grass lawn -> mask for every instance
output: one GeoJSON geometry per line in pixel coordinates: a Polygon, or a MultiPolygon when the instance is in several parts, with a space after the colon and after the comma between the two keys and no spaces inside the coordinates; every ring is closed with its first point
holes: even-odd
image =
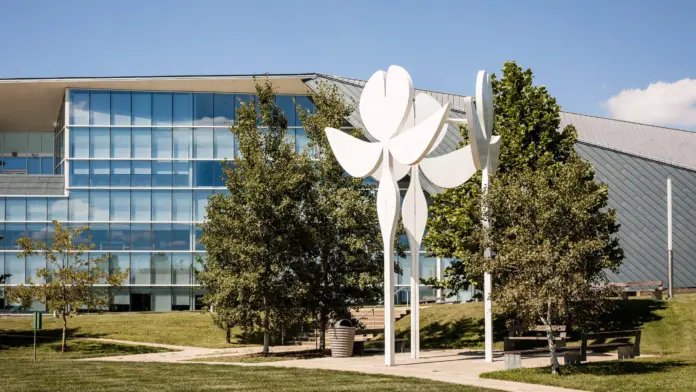
{"type": "MultiPolygon", "coordinates": [[[[110,313],[99,315],[84,315],[76,316],[68,320],[69,336],[74,337],[98,337],[143,342],[215,348],[233,347],[247,343],[259,343],[257,342],[245,342],[236,336],[240,332],[233,330],[233,344],[226,344],[224,331],[216,327],[211,320],[211,316],[197,311],[181,312],[110,313]]],[[[31,318],[17,317],[15,318],[0,318],[0,334],[10,334],[14,333],[31,334],[31,318]]],[[[43,322],[43,329],[38,333],[43,336],[60,336],[61,330],[61,323],[59,319],[44,315],[43,322]]]]}
{"type": "Polygon", "coordinates": [[[444,392],[483,392],[492,390],[418,379],[333,371],[264,367],[254,368],[223,365],[164,363],[128,363],[51,361],[47,362],[7,361],[0,359],[0,378],[3,383],[2,388],[3,392],[37,392],[41,391],[64,392],[102,392],[187,391],[272,391],[276,392],[293,391],[301,392],[334,390],[343,391],[405,391],[424,390],[444,392]]]}
{"type": "Polygon", "coordinates": [[[277,353],[272,353],[267,355],[259,354],[253,354],[237,356],[228,356],[206,357],[198,358],[190,360],[190,362],[223,362],[246,363],[253,363],[274,362],[301,359],[307,359],[323,357],[325,356],[318,350],[311,350],[309,351],[277,353]]]}
{"type": "Polygon", "coordinates": [[[632,300],[622,302],[620,306],[621,314],[614,317],[616,324],[611,329],[618,329],[622,327],[642,326],[641,353],[660,356],[626,361],[615,361],[562,367],[560,376],[551,376],[549,368],[523,369],[486,373],[481,377],[541,384],[595,391],[645,392],[650,391],[689,391],[696,390],[696,295],[679,295],[672,301],[632,300]]]}

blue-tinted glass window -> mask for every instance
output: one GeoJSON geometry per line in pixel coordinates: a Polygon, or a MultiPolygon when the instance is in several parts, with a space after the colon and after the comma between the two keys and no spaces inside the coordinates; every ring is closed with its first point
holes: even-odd
{"type": "MultiPolygon", "coordinates": [[[[121,274],[125,272],[130,268],[130,253],[110,253],[109,266],[110,274],[114,275],[117,273],[121,274]]],[[[123,284],[128,284],[131,278],[126,278],[119,283],[123,284]]],[[[112,225],[111,229],[113,234],[114,229],[112,225]]],[[[112,247],[113,249],[113,242],[112,247]]]]}
{"type": "Polygon", "coordinates": [[[214,99],[213,94],[205,93],[195,93],[194,96],[194,124],[198,126],[213,126],[214,110],[214,99]]]}
{"type": "Polygon", "coordinates": [[[276,104],[280,110],[285,116],[288,122],[288,126],[294,126],[296,122],[296,112],[295,105],[293,101],[293,96],[279,95],[275,97],[276,104]]]}
{"type": "Polygon", "coordinates": [[[68,198],[49,198],[48,201],[48,220],[52,220],[63,221],[67,220],[68,214],[68,198]]]}
{"type": "Polygon", "coordinates": [[[39,241],[46,243],[47,239],[46,223],[27,223],[27,237],[34,241],[34,242],[39,241]]]}
{"type": "Polygon", "coordinates": [[[70,192],[69,201],[69,220],[74,221],[87,221],[89,217],[89,191],[78,191],[74,190],[70,192]]]}
{"type": "Polygon", "coordinates": [[[150,224],[131,224],[131,248],[134,250],[147,250],[151,249],[152,243],[152,236],[150,224]]]}
{"type": "Polygon", "coordinates": [[[49,175],[53,174],[53,158],[51,157],[44,157],[39,159],[41,159],[41,174],[45,175],[49,175]]]}
{"type": "Polygon", "coordinates": [[[173,125],[181,125],[185,126],[193,124],[193,95],[190,93],[173,93],[173,125]]]}
{"type": "Polygon", "coordinates": [[[14,198],[6,198],[6,221],[26,221],[26,199],[22,197],[17,198],[13,197],[14,198]]]}
{"type": "Polygon", "coordinates": [[[193,209],[192,204],[192,191],[180,191],[174,190],[172,198],[172,221],[192,221],[192,213],[193,209]]]}
{"type": "Polygon", "coordinates": [[[230,160],[234,159],[234,134],[229,129],[225,128],[218,128],[214,130],[214,157],[221,160],[226,158],[226,159],[230,160]]]}
{"type": "Polygon", "coordinates": [[[131,137],[132,143],[132,158],[151,158],[152,154],[151,149],[151,130],[148,128],[133,128],[131,137]]]}
{"type": "Polygon", "coordinates": [[[132,101],[132,125],[144,125],[148,126],[151,125],[152,103],[151,94],[144,92],[133,92],[131,97],[132,101]]]}
{"type": "Polygon", "coordinates": [[[152,224],[153,240],[153,249],[158,250],[167,250],[171,249],[171,224],[152,224]]]}
{"type": "Polygon", "coordinates": [[[0,221],[4,221],[5,219],[5,198],[0,198],[0,221]]]}
{"type": "Polygon", "coordinates": [[[110,125],[110,109],[111,105],[109,92],[97,91],[92,91],[90,94],[90,125],[110,125]]]}
{"type": "Polygon", "coordinates": [[[171,93],[153,93],[152,97],[153,101],[152,112],[152,125],[161,125],[170,126],[172,123],[172,112],[173,106],[171,93]]]}
{"type": "Polygon", "coordinates": [[[212,161],[194,161],[194,187],[209,187],[213,186],[213,175],[214,167],[218,162],[212,161]]]}
{"type": "Polygon", "coordinates": [[[24,155],[23,157],[3,157],[4,166],[3,164],[3,170],[27,170],[27,159],[24,155]]]}
{"type": "MultiPolygon", "coordinates": [[[[0,237],[0,250],[8,249],[6,247],[6,243],[5,239],[6,235],[0,237]]],[[[4,234],[6,230],[5,222],[0,222],[0,231],[1,229],[4,234]]],[[[0,263],[4,262],[3,261],[3,257],[4,253],[0,252],[0,263]]],[[[0,270],[2,269],[0,266],[0,270]]]]}
{"type": "Polygon", "coordinates": [[[27,160],[27,174],[41,174],[41,162],[40,158],[36,157],[28,157],[27,160]]]}
{"type": "Polygon", "coordinates": [[[287,128],[284,139],[285,142],[291,144],[295,149],[296,129],[292,128],[288,129],[287,128]]]}
{"type": "MultiPolygon", "coordinates": [[[[130,241],[130,224],[110,224],[110,248],[114,250],[131,250],[130,241]]],[[[125,272],[123,268],[121,272],[125,272]]]]}
{"type": "MultiPolygon", "coordinates": [[[[25,223],[5,223],[5,239],[6,249],[19,250],[19,245],[17,244],[17,240],[26,236],[26,227],[25,223]]],[[[10,255],[10,257],[14,258],[14,255],[10,255]]],[[[24,261],[18,261],[23,262],[24,261]]]]}
{"type": "Polygon", "coordinates": [[[70,131],[70,158],[86,158],[90,156],[90,141],[89,128],[71,128],[70,131]]]}
{"type": "Polygon", "coordinates": [[[81,160],[77,161],[70,161],[70,185],[75,187],[82,186],[89,186],[89,161],[84,161],[81,160]]]}
{"type": "MultiPolygon", "coordinates": [[[[152,255],[152,284],[171,284],[171,262],[170,253],[157,253],[152,255]]],[[[158,309],[157,306],[157,302],[155,302],[156,306],[154,310],[171,310],[171,296],[168,291],[166,291],[163,300],[168,303],[168,305],[158,309]]]]}
{"type": "Polygon", "coordinates": [[[208,198],[212,195],[212,191],[208,190],[199,190],[194,192],[194,221],[203,221],[206,215],[205,207],[207,206],[208,198]]]}
{"type": "Polygon", "coordinates": [[[107,190],[91,190],[90,193],[90,203],[89,207],[90,213],[90,221],[109,221],[110,200],[109,191],[107,190]]]}
{"type": "Polygon", "coordinates": [[[304,129],[296,129],[296,152],[301,152],[305,151],[305,149],[309,141],[305,131],[304,129]]]}
{"type": "Polygon", "coordinates": [[[111,92],[111,125],[131,125],[131,92],[111,92]]]}
{"type": "Polygon", "coordinates": [[[195,226],[195,238],[196,250],[205,250],[205,246],[201,243],[200,242],[200,237],[201,239],[203,233],[202,229],[198,226],[195,226]]]}
{"type": "Polygon", "coordinates": [[[151,161],[132,161],[131,164],[132,168],[131,185],[135,187],[147,187],[151,186],[152,173],[151,166],[151,161]]]}
{"type": "Polygon", "coordinates": [[[193,132],[191,128],[173,128],[173,158],[189,158],[193,157],[192,146],[192,142],[193,132]]]}
{"type": "Polygon", "coordinates": [[[235,116],[235,98],[234,94],[215,94],[214,99],[214,125],[228,125],[232,127],[235,116]]]}
{"type": "Polygon", "coordinates": [[[131,284],[151,284],[150,269],[150,253],[132,253],[131,256],[131,284]]]}
{"type": "Polygon", "coordinates": [[[85,91],[73,90],[70,95],[70,125],[89,125],[89,92],[85,91]]]}
{"type": "Polygon", "coordinates": [[[110,208],[109,221],[130,221],[130,191],[126,190],[110,190],[110,208]]]}
{"type": "Polygon", "coordinates": [[[192,187],[192,161],[173,161],[173,187],[192,187]]]}
{"type": "Polygon", "coordinates": [[[157,158],[172,158],[172,128],[152,128],[152,157],[157,158]]]}
{"type": "Polygon", "coordinates": [[[172,221],[172,195],[171,191],[167,190],[153,190],[152,193],[152,221],[172,221]]]}
{"type": "Polygon", "coordinates": [[[47,245],[51,246],[53,245],[54,239],[55,225],[52,223],[47,223],[46,228],[47,245]]]}
{"type": "MultiPolygon", "coordinates": [[[[309,96],[296,96],[295,99],[296,105],[296,109],[298,105],[300,106],[300,110],[305,111],[309,109],[311,113],[315,113],[316,109],[314,105],[310,99],[309,96]]],[[[296,122],[295,125],[301,125],[300,120],[299,113],[296,118],[296,122]]]]}
{"type": "Polygon", "coordinates": [[[90,128],[90,157],[95,158],[110,158],[110,128],[90,128]]]}
{"type": "Polygon", "coordinates": [[[251,103],[256,101],[256,97],[254,95],[248,94],[235,94],[235,111],[240,108],[242,103],[246,104],[247,105],[251,103]]]}
{"type": "Polygon", "coordinates": [[[111,161],[111,177],[110,175],[111,186],[118,187],[125,187],[130,186],[131,172],[131,161],[113,160],[115,161],[111,161]]]}
{"type": "Polygon", "coordinates": [[[224,173],[223,168],[226,167],[227,163],[215,162],[213,164],[214,173],[213,180],[213,186],[219,187],[221,186],[225,186],[226,176],[224,173]]]}
{"type": "Polygon", "coordinates": [[[194,131],[194,158],[205,158],[212,159],[214,156],[214,148],[213,133],[214,133],[212,128],[195,128],[194,131]]]}
{"type": "Polygon", "coordinates": [[[172,229],[171,250],[190,250],[191,225],[187,224],[172,224],[172,229]]]}
{"type": "Polygon", "coordinates": [[[46,264],[46,259],[44,255],[33,255],[26,258],[26,277],[27,283],[30,279],[34,283],[45,283],[45,279],[37,276],[38,269],[45,269],[47,265],[46,264]]]}
{"type": "Polygon", "coordinates": [[[131,158],[131,128],[111,128],[111,158],[131,158]]]}
{"type": "Polygon", "coordinates": [[[152,187],[172,187],[172,161],[153,161],[152,166],[152,187]]]}
{"type": "Polygon", "coordinates": [[[27,220],[39,221],[43,221],[47,220],[47,198],[27,198],[27,220]]]}
{"type": "Polygon", "coordinates": [[[89,233],[91,236],[91,241],[94,246],[94,250],[105,250],[109,249],[109,224],[91,224],[90,227],[89,233]]]}
{"type": "Polygon", "coordinates": [[[151,221],[151,191],[147,190],[133,190],[131,193],[131,220],[136,221],[151,221]]]}
{"type": "Polygon", "coordinates": [[[90,163],[90,185],[95,187],[100,186],[109,186],[110,182],[109,174],[110,172],[110,162],[105,160],[106,161],[96,160],[92,160],[90,163]]]}

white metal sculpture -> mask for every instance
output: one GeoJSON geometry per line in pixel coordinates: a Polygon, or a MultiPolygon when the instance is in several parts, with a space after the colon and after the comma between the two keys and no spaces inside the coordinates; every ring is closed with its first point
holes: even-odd
{"type": "Polygon", "coordinates": [[[387,72],[378,71],[365,84],[358,107],[367,131],[378,141],[374,143],[362,141],[334,128],[325,128],[326,135],[336,158],[348,173],[356,177],[373,176],[378,180],[377,209],[384,245],[385,350],[385,365],[394,365],[394,292],[393,287],[394,265],[394,241],[400,197],[397,181],[410,172],[411,181],[403,202],[402,219],[408,237],[412,260],[411,291],[411,358],[419,359],[419,252],[427,218],[427,204],[420,182],[420,172],[432,183],[443,188],[452,188],[464,183],[476,170],[495,171],[500,141],[485,127],[492,126],[492,97],[489,78],[480,72],[477,84],[477,102],[491,102],[477,110],[470,98],[466,100],[467,119],[448,119],[450,104],[441,105],[433,98],[425,94],[414,95],[411,77],[402,67],[392,66],[387,72]],[[444,125],[448,123],[469,124],[470,145],[442,156],[426,158],[444,138],[444,125]]]}

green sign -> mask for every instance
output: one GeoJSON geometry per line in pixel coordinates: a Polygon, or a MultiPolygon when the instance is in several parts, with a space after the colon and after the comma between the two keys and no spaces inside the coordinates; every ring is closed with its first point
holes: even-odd
{"type": "Polygon", "coordinates": [[[33,329],[35,330],[42,329],[42,313],[38,312],[34,312],[33,315],[33,329]]]}

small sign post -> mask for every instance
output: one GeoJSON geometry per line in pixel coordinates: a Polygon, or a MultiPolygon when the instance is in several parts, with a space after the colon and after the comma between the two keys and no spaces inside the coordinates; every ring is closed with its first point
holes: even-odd
{"type": "Polygon", "coordinates": [[[36,362],[36,350],[37,334],[37,330],[41,329],[42,327],[42,313],[40,312],[34,312],[33,315],[33,323],[32,323],[34,334],[34,352],[33,361],[36,362]]]}

